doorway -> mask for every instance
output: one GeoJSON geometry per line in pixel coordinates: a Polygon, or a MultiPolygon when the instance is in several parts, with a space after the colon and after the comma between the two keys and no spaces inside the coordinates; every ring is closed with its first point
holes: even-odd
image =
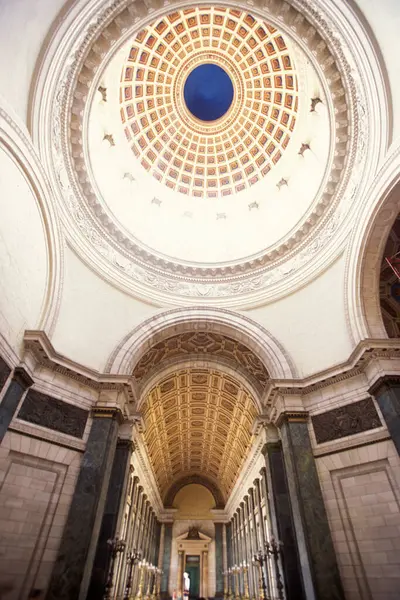
{"type": "Polygon", "coordinates": [[[188,573],[190,582],[189,595],[189,600],[198,600],[200,593],[200,555],[186,555],[185,570],[188,573]]]}

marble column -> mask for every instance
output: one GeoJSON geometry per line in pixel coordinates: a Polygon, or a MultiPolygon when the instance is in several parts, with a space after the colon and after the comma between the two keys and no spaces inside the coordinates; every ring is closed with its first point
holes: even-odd
{"type": "Polygon", "coordinates": [[[135,519],[136,515],[135,508],[135,504],[138,491],[138,486],[139,478],[136,476],[132,476],[132,486],[128,500],[130,503],[128,515],[128,520],[126,534],[126,547],[122,559],[122,563],[121,574],[119,583],[118,594],[122,596],[125,590],[128,576],[130,571],[131,579],[131,584],[133,581],[133,575],[135,564],[130,570],[126,562],[126,554],[135,548],[133,544],[133,538],[135,526],[135,519]]]}
{"type": "MultiPolygon", "coordinates": [[[[238,511],[240,527],[241,531],[242,547],[242,559],[241,563],[249,563],[248,550],[248,541],[246,538],[246,531],[244,513],[244,502],[241,502],[238,511]]],[[[248,571],[246,575],[243,568],[242,571],[242,585],[243,595],[246,599],[246,586],[248,583],[248,571]]],[[[247,596],[248,594],[248,588],[247,590],[247,596]]]]}
{"type": "Polygon", "coordinates": [[[16,367],[9,382],[0,404],[0,445],[15,414],[16,410],[21,399],[26,390],[34,383],[33,380],[28,373],[23,367],[16,367]]]}
{"type": "MultiPolygon", "coordinates": [[[[254,483],[255,500],[259,518],[259,537],[260,547],[264,552],[266,539],[264,527],[264,521],[261,503],[260,482],[258,478],[253,481],[253,485],[254,483]]],[[[264,563],[262,567],[267,593],[270,594],[271,590],[271,583],[269,577],[268,566],[264,563]]]]}
{"type": "Polygon", "coordinates": [[[161,571],[163,567],[164,542],[165,538],[165,523],[161,523],[160,530],[160,539],[159,543],[158,554],[157,566],[161,571]]]}
{"type": "Polygon", "coordinates": [[[164,600],[170,598],[169,589],[169,579],[171,558],[172,542],[172,533],[173,523],[164,523],[164,550],[162,558],[162,568],[163,572],[161,578],[161,596],[164,600]]]}
{"type": "Polygon", "coordinates": [[[215,597],[222,598],[224,594],[224,580],[223,573],[224,569],[223,558],[223,523],[215,523],[215,578],[216,584],[215,593],[215,597]]]}
{"type": "Polygon", "coordinates": [[[114,539],[118,533],[117,526],[122,504],[125,499],[129,474],[130,461],[133,449],[133,442],[129,439],[118,439],[109,483],[104,513],[101,526],[87,600],[96,600],[104,594],[104,590],[107,579],[110,563],[110,551],[107,542],[110,539],[114,539]]]}
{"type": "Polygon", "coordinates": [[[305,600],[300,572],[300,562],[296,540],[288,487],[286,478],[284,462],[281,441],[269,443],[264,446],[263,451],[270,475],[273,499],[271,503],[274,506],[278,539],[283,542],[284,556],[282,563],[283,565],[283,573],[287,600],[305,600]]]}
{"type": "Polygon", "coordinates": [[[369,393],[375,397],[385,421],[387,427],[399,455],[400,455],[400,376],[390,376],[386,375],[379,378],[369,391],[369,393]]]}
{"type": "Polygon", "coordinates": [[[303,587],[307,600],[343,600],[344,596],[325,507],[308,430],[308,418],[306,413],[293,413],[283,414],[280,419],[281,436],[285,467],[297,542],[299,552],[303,587]]]}
{"type": "Polygon", "coordinates": [[[181,600],[183,597],[183,584],[184,562],[184,558],[185,554],[183,550],[179,550],[178,553],[178,562],[177,583],[177,596],[178,600],[181,600]]]}
{"type": "Polygon", "coordinates": [[[251,528],[249,508],[249,498],[247,494],[244,498],[244,521],[246,525],[245,532],[247,532],[247,558],[248,568],[249,590],[250,596],[255,597],[257,589],[254,581],[254,577],[252,560],[255,553],[253,542],[252,532],[251,528]]]}
{"type": "Polygon", "coordinates": [[[236,527],[235,516],[233,516],[231,520],[232,532],[232,541],[233,555],[232,562],[233,562],[232,566],[236,565],[238,562],[237,542],[236,531],[236,527]]]}
{"type": "Polygon", "coordinates": [[[87,595],[107,494],[116,447],[119,425],[123,419],[121,413],[117,408],[94,408],[92,414],[93,420],[75,489],[47,594],[46,600],[85,600],[87,595]]]}
{"type": "MultiPolygon", "coordinates": [[[[249,488],[248,493],[248,498],[249,514],[251,519],[252,525],[251,532],[252,538],[253,552],[253,556],[259,549],[259,545],[257,537],[257,531],[255,515],[254,488],[249,488]]],[[[258,597],[259,585],[259,568],[252,563],[251,567],[253,575],[254,585],[254,598],[258,597]]]]}
{"type": "Polygon", "coordinates": [[[206,600],[208,599],[208,551],[204,550],[202,553],[202,568],[203,566],[202,572],[203,570],[202,577],[202,597],[206,600]]]}

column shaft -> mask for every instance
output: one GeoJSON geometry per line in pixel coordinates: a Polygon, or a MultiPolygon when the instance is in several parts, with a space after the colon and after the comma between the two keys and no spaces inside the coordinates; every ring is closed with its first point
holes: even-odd
{"type": "MultiPolygon", "coordinates": [[[[255,495],[255,499],[259,518],[259,536],[260,548],[264,551],[265,547],[266,537],[265,538],[264,521],[261,503],[260,484],[260,480],[256,479],[254,482],[255,495]]],[[[267,593],[270,593],[270,586],[271,588],[269,577],[268,568],[265,562],[262,567],[263,572],[266,585],[267,593]]]]}
{"type": "Polygon", "coordinates": [[[386,425],[399,455],[400,455],[400,377],[384,376],[379,379],[372,387],[369,391],[371,395],[374,395],[386,423],[386,425]]]}
{"type": "Polygon", "coordinates": [[[283,571],[287,600],[304,600],[304,595],[300,570],[300,563],[297,546],[288,487],[287,483],[281,442],[276,442],[267,444],[265,450],[265,455],[271,476],[272,491],[277,527],[277,536],[279,540],[283,542],[283,571]]]}
{"type": "Polygon", "coordinates": [[[110,564],[110,550],[107,541],[114,538],[118,534],[117,527],[118,519],[120,514],[122,503],[125,499],[129,472],[129,466],[133,448],[133,444],[130,440],[118,439],[109,483],[104,513],[100,531],[87,600],[95,600],[104,594],[104,588],[107,581],[108,572],[110,564]]]}
{"type": "Polygon", "coordinates": [[[203,551],[202,555],[203,575],[203,597],[207,600],[208,598],[208,551],[203,551]]]}
{"type": "Polygon", "coordinates": [[[172,531],[173,523],[165,523],[164,546],[164,551],[162,561],[162,568],[163,572],[161,580],[161,595],[163,599],[169,598],[169,579],[171,558],[172,540],[172,531]]]}
{"type": "Polygon", "coordinates": [[[216,582],[215,597],[223,597],[224,593],[224,584],[223,573],[224,569],[223,560],[223,523],[215,523],[215,563],[216,571],[215,576],[216,582]]]}
{"type": "Polygon", "coordinates": [[[24,393],[33,383],[32,379],[24,368],[20,367],[16,367],[10,380],[7,388],[0,404],[0,445],[14,416],[19,403],[24,393]]]}
{"type": "Polygon", "coordinates": [[[93,420],[74,494],[68,515],[46,598],[50,600],[85,600],[90,580],[97,542],[100,530],[113,461],[116,447],[120,413],[115,410],[94,410],[93,415],[93,420]]]}
{"type": "Polygon", "coordinates": [[[327,600],[340,600],[344,597],[334,549],[310,440],[306,418],[302,414],[286,416],[281,427],[282,444],[292,510],[300,559],[303,584],[307,600],[322,599],[327,600]]]}

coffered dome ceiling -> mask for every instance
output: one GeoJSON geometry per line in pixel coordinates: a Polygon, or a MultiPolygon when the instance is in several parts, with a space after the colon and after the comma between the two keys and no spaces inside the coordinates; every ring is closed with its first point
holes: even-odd
{"type": "Polygon", "coordinates": [[[43,68],[43,98],[33,106],[38,111],[50,107],[40,124],[40,141],[58,199],[68,241],[92,267],[121,288],[148,301],[173,305],[211,303],[221,306],[244,307],[259,304],[301,284],[322,265],[337,230],[361,192],[362,175],[366,169],[367,136],[371,134],[362,77],[355,76],[362,63],[355,60],[344,40],[330,30],[327,15],[306,9],[301,14],[291,2],[273,2],[264,7],[186,6],[174,3],[161,10],[156,5],[117,0],[92,22],[77,22],[77,35],[54,47],[58,67],[48,59],[43,68]],[[201,80],[208,68],[210,79],[201,80]]]}
{"type": "Polygon", "coordinates": [[[217,7],[201,7],[170,13],[139,32],[132,44],[122,72],[121,91],[121,115],[125,134],[134,154],[144,168],[171,190],[198,198],[209,197],[230,196],[254,185],[270,172],[281,158],[288,145],[295,126],[298,107],[298,88],[296,71],[285,40],[281,32],[246,12],[217,7]],[[200,87],[199,110],[207,101],[207,93],[214,82],[216,95],[210,98],[210,107],[203,113],[203,119],[196,117],[187,104],[185,92],[190,84],[200,87]],[[229,97],[225,109],[208,118],[207,113],[223,94],[233,92],[233,100],[229,97]],[[195,81],[196,75],[203,65],[219,66],[219,70],[203,80],[195,81]],[[223,83],[224,72],[232,84],[226,92],[223,83]]]}
{"type": "Polygon", "coordinates": [[[252,429],[257,413],[256,404],[249,391],[235,379],[217,370],[211,370],[190,368],[180,370],[161,381],[149,391],[141,410],[144,424],[143,438],[161,495],[165,499],[169,489],[184,477],[196,476],[212,482],[220,491],[225,501],[228,497],[240,472],[252,442],[252,429]]]}

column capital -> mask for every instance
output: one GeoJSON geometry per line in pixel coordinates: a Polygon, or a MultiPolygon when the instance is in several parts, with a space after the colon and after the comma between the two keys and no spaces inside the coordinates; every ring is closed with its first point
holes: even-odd
{"type": "Polygon", "coordinates": [[[26,369],[22,366],[16,366],[12,374],[12,380],[16,381],[20,386],[26,389],[32,386],[34,382],[33,378],[31,376],[26,369]]]}
{"type": "Polygon", "coordinates": [[[395,385],[400,387],[400,375],[383,375],[377,379],[368,390],[369,394],[374,396],[383,389],[389,389],[395,385]]]}
{"type": "Polygon", "coordinates": [[[93,418],[107,418],[115,420],[120,424],[124,421],[123,416],[121,411],[119,408],[111,406],[104,406],[106,405],[99,406],[95,405],[92,409],[91,413],[93,418]]]}
{"type": "Polygon", "coordinates": [[[132,452],[135,450],[135,446],[133,440],[129,439],[123,438],[118,437],[117,443],[117,447],[121,448],[125,448],[129,451],[132,452]]]}
{"type": "Polygon", "coordinates": [[[309,419],[309,413],[306,411],[285,411],[281,412],[276,421],[276,425],[279,429],[284,423],[295,423],[293,422],[299,423],[299,422],[303,423],[307,423],[309,419]]]}

